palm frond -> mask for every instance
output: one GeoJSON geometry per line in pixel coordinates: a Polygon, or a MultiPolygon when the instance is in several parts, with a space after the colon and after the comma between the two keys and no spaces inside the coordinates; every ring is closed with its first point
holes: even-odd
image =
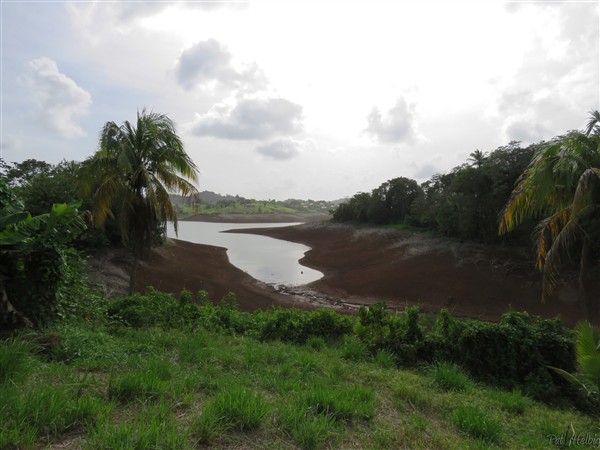
{"type": "Polygon", "coordinates": [[[590,136],[592,134],[600,134],[600,112],[597,110],[591,110],[589,113],[590,117],[586,125],[585,132],[586,136],[590,136]]]}
{"type": "Polygon", "coordinates": [[[100,133],[99,148],[96,154],[82,165],[82,186],[89,191],[95,188],[94,201],[94,217],[97,225],[102,226],[107,218],[119,217],[119,226],[123,242],[128,243],[138,250],[146,245],[157,225],[164,224],[168,221],[177,222],[176,212],[169,198],[169,191],[185,195],[196,194],[198,191],[192,183],[197,181],[197,168],[185,151],[183,143],[177,134],[175,124],[168,116],[143,109],[137,116],[137,121],[133,124],[126,120],[120,127],[113,122],[106,123],[100,133]]]}
{"type": "Polygon", "coordinates": [[[551,366],[547,367],[552,370],[556,373],[561,376],[568,381],[577,386],[581,389],[585,391],[588,395],[591,393],[587,385],[581,381],[578,377],[568,372],[563,369],[551,366]]]}
{"type": "Polygon", "coordinates": [[[560,231],[552,243],[544,259],[542,268],[543,274],[542,285],[543,283],[543,301],[547,297],[553,295],[558,285],[560,278],[560,268],[564,259],[568,258],[570,250],[578,239],[580,230],[577,223],[571,219],[560,231]]]}

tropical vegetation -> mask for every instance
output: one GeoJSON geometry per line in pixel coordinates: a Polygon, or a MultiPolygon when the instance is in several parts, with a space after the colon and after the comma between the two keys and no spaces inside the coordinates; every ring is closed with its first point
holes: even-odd
{"type": "MultiPolygon", "coordinates": [[[[538,448],[584,442],[592,447],[600,442],[596,428],[600,407],[600,332],[587,322],[572,330],[561,323],[510,310],[496,324],[457,318],[445,310],[433,316],[410,306],[401,312],[389,311],[383,302],[360,308],[353,316],[326,310],[271,309],[252,313],[239,311],[232,292],[221,300],[183,290],[178,297],[149,288],[146,292],[107,299],[88,284],[84,254],[112,242],[128,246],[136,261],[160,240],[166,220],[177,220],[170,194],[194,195],[195,166],[183,149],[172,121],[165,116],[141,111],[135,124],[109,122],[102,128],[99,150],[83,163],[65,161],[55,166],[35,160],[0,165],[0,330],[19,328],[0,342],[0,448],[189,448],[206,447],[326,448],[538,448]],[[104,227],[92,231],[91,223],[104,227]]],[[[476,149],[465,164],[422,184],[403,177],[392,179],[370,193],[359,193],[334,212],[335,220],[407,225],[462,239],[521,245],[535,227],[537,261],[551,292],[573,264],[586,294],[598,264],[598,210],[600,115],[595,111],[583,133],[575,131],[525,148],[514,142],[488,153],[476,149]],[[497,236],[499,212],[503,234],[497,236]]]]}
{"type": "Polygon", "coordinates": [[[460,239],[499,244],[509,244],[527,248],[532,234],[535,248],[535,267],[543,273],[542,301],[556,293],[562,280],[569,281],[575,271],[582,302],[589,320],[599,320],[598,285],[600,262],[600,112],[592,111],[584,131],[571,131],[563,135],[522,148],[519,142],[512,142],[489,153],[478,150],[472,152],[466,162],[445,174],[436,174],[419,186],[415,181],[401,177],[390,180],[369,193],[359,193],[333,211],[333,220],[343,222],[382,224],[399,224],[460,239]]]}
{"type": "MultiPolygon", "coordinates": [[[[283,447],[308,449],[327,448],[547,448],[556,442],[594,435],[598,404],[584,396],[560,378],[532,376],[523,383],[507,384],[501,374],[516,379],[535,365],[534,374],[540,374],[544,364],[564,358],[573,337],[558,321],[546,321],[518,313],[508,314],[499,325],[456,319],[445,313],[438,318],[420,315],[416,309],[404,316],[388,312],[383,304],[363,309],[358,316],[344,316],[328,310],[310,311],[279,309],[245,314],[236,308],[232,294],[221,302],[211,302],[205,292],[182,292],[178,298],[151,289],[146,293],[93,303],[84,292],[78,301],[97,307],[78,310],[46,330],[23,332],[0,344],[0,396],[8,401],[0,402],[0,448],[34,448],[54,446],[85,448],[260,448],[283,447]],[[442,359],[454,342],[456,355],[469,351],[470,369],[457,360],[442,359]],[[497,350],[505,343],[509,344],[510,358],[497,350]],[[522,369],[516,357],[527,358],[522,369]]],[[[565,370],[573,370],[572,364],[559,362],[565,370]]]]}
{"type": "Polygon", "coordinates": [[[591,325],[589,322],[581,321],[576,328],[576,342],[575,346],[577,363],[577,373],[574,374],[560,368],[551,366],[550,368],[570,382],[577,386],[597,401],[600,400],[600,329],[591,325]]]}
{"type": "Polygon", "coordinates": [[[8,327],[43,325],[55,316],[59,302],[69,282],[70,266],[78,263],[79,255],[67,247],[86,227],[78,212],[79,203],[63,204],[54,204],[47,213],[34,216],[24,209],[23,203],[6,184],[4,180],[0,180],[0,323],[3,328],[8,327]]]}
{"type": "Polygon", "coordinates": [[[600,114],[594,111],[584,132],[573,131],[540,145],[528,167],[519,179],[509,201],[501,214],[500,233],[507,233],[528,218],[542,219],[537,225],[534,237],[536,248],[536,267],[543,272],[543,295],[553,295],[559,283],[561,265],[578,260],[579,272],[579,286],[588,317],[596,320],[599,306],[597,292],[591,292],[592,269],[597,265],[600,249],[600,155],[600,114]]]}
{"type": "Polygon", "coordinates": [[[120,126],[113,122],[106,123],[100,134],[98,151],[80,165],[78,177],[82,195],[86,197],[93,193],[92,213],[95,225],[102,228],[108,218],[117,219],[122,243],[130,248],[134,259],[131,270],[129,292],[133,293],[139,259],[147,255],[150,248],[164,232],[168,220],[172,222],[177,233],[177,216],[169,195],[173,193],[189,196],[197,194],[197,188],[191,183],[197,181],[197,168],[184,149],[183,143],[177,134],[174,122],[165,115],[144,110],[138,113],[135,126],[127,120],[120,126]]]}

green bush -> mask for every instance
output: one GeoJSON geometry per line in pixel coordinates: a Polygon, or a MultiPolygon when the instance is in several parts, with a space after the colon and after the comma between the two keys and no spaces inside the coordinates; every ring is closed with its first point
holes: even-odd
{"type": "Polygon", "coordinates": [[[368,307],[361,306],[358,312],[358,322],[355,326],[355,333],[367,347],[371,354],[375,354],[379,351],[385,349],[393,354],[399,364],[406,365],[416,364],[420,360],[426,360],[424,334],[419,323],[419,307],[407,307],[402,315],[387,313],[385,302],[379,302],[368,307]]]}
{"type": "Polygon", "coordinates": [[[113,319],[122,321],[126,325],[136,328],[147,327],[161,325],[170,325],[180,317],[179,305],[173,295],[160,292],[149,286],[145,294],[135,294],[130,296],[120,297],[113,302],[108,309],[108,316],[113,319]]]}
{"type": "Polygon", "coordinates": [[[566,399],[585,408],[590,407],[574,388],[546,368],[551,365],[572,372],[575,366],[574,332],[563,325],[558,319],[548,320],[513,311],[506,313],[498,323],[488,323],[475,320],[463,320],[452,317],[447,310],[442,310],[430,330],[426,332],[420,321],[418,307],[407,307],[403,315],[387,313],[385,303],[381,302],[367,307],[361,307],[358,312],[358,321],[353,330],[372,355],[384,350],[391,352],[400,366],[444,361],[462,366],[473,378],[507,389],[521,388],[528,396],[549,403],[556,403],[566,399]]]}
{"type": "Polygon", "coordinates": [[[343,359],[354,361],[363,361],[367,359],[368,354],[368,350],[364,342],[355,336],[348,335],[344,337],[341,347],[341,355],[343,359]]]}
{"type": "Polygon", "coordinates": [[[303,311],[295,309],[274,309],[259,314],[262,325],[259,334],[261,340],[278,340],[300,344],[305,344],[310,337],[320,337],[327,340],[335,340],[350,332],[351,328],[351,318],[335,313],[334,311],[322,309],[315,311],[303,311]]]}
{"type": "Polygon", "coordinates": [[[319,351],[325,348],[326,347],[326,343],[324,339],[320,337],[312,336],[307,339],[306,346],[314,350],[319,351]]]}

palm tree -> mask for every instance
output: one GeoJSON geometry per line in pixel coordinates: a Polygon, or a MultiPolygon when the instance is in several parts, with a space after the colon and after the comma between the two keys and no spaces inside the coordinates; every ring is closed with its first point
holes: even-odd
{"type": "Polygon", "coordinates": [[[560,278],[560,267],[575,255],[579,256],[579,284],[580,292],[588,318],[595,318],[598,306],[589,292],[590,273],[594,237],[600,233],[600,121],[600,114],[593,110],[585,132],[572,131],[541,146],[534,155],[530,164],[518,180],[510,199],[500,216],[500,234],[507,233],[528,218],[543,218],[539,223],[534,234],[536,245],[536,266],[543,274],[543,300],[554,293],[560,278]]]}
{"type": "Polygon", "coordinates": [[[472,162],[470,166],[475,166],[479,169],[483,164],[484,162],[487,158],[487,153],[482,151],[478,149],[477,149],[471,153],[470,154],[468,159],[467,160],[472,162]]]}
{"type": "Polygon", "coordinates": [[[197,168],[185,151],[182,141],[177,134],[174,122],[165,115],[144,110],[137,117],[135,127],[127,120],[120,126],[113,122],[107,122],[101,130],[98,151],[83,163],[78,176],[84,197],[94,191],[92,212],[96,226],[102,227],[107,218],[117,218],[122,242],[131,249],[134,259],[130,276],[129,294],[133,293],[139,259],[147,254],[160,226],[164,230],[167,221],[172,221],[177,233],[177,216],[168,193],[176,193],[186,196],[197,195],[198,191],[192,183],[197,181],[197,168]]]}

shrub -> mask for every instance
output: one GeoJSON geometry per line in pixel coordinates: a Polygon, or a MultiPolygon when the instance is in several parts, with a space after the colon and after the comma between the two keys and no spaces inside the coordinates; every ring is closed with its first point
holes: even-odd
{"type": "Polygon", "coordinates": [[[376,364],[383,368],[390,369],[396,367],[396,358],[394,354],[387,350],[379,350],[375,356],[375,360],[376,364]]]}
{"type": "Polygon", "coordinates": [[[356,335],[362,340],[372,354],[376,354],[380,350],[385,349],[391,352],[400,364],[411,365],[426,358],[424,335],[419,322],[419,307],[408,307],[401,316],[389,314],[386,310],[386,305],[383,301],[367,307],[362,306],[358,312],[358,322],[355,328],[356,335]]]}
{"type": "Polygon", "coordinates": [[[323,338],[314,336],[312,336],[307,339],[306,346],[314,350],[319,351],[325,348],[326,344],[323,338]]]}
{"type": "Polygon", "coordinates": [[[273,309],[260,315],[260,319],[262,324],[259,334],[260,340],[278,340],[300,344],[305,344],[309,337],[320,337],[324,339],[333,340],[338,339],[351,330],[351,319],[345,316],[340,315],[330,310],[323,309],[315,311],[303,311],[295,309],[273,309]]]}
{"type": "Polygon", "coordinates": [[[547,369],[550,361],[556,362],[561,368],[574,366],[575,360],[572,331],[563,326],[558,320],[547,320],[512,311],[503,315],[499,323],[487,323],[474,320],[458,320],[450,316],[447,311],[442,311],[426,341],[427,349],[425,353],[437,359],[455,362],[461,365],[475,378],[507,389],[521,387],[531,396],[545,402],[555,402],[566,395],[573,397],[565,383],[557,377],[552,376],[547,369]]]}
{"type": "Polygon", "coordinates": [[[341,354],[342,358],[349,360],[356,361],[362,361],[366,359],[368,355],[368,351],[366,345],[360,339],[352,335],[348,335],[344,337],[341,348],[341,354]]]}

